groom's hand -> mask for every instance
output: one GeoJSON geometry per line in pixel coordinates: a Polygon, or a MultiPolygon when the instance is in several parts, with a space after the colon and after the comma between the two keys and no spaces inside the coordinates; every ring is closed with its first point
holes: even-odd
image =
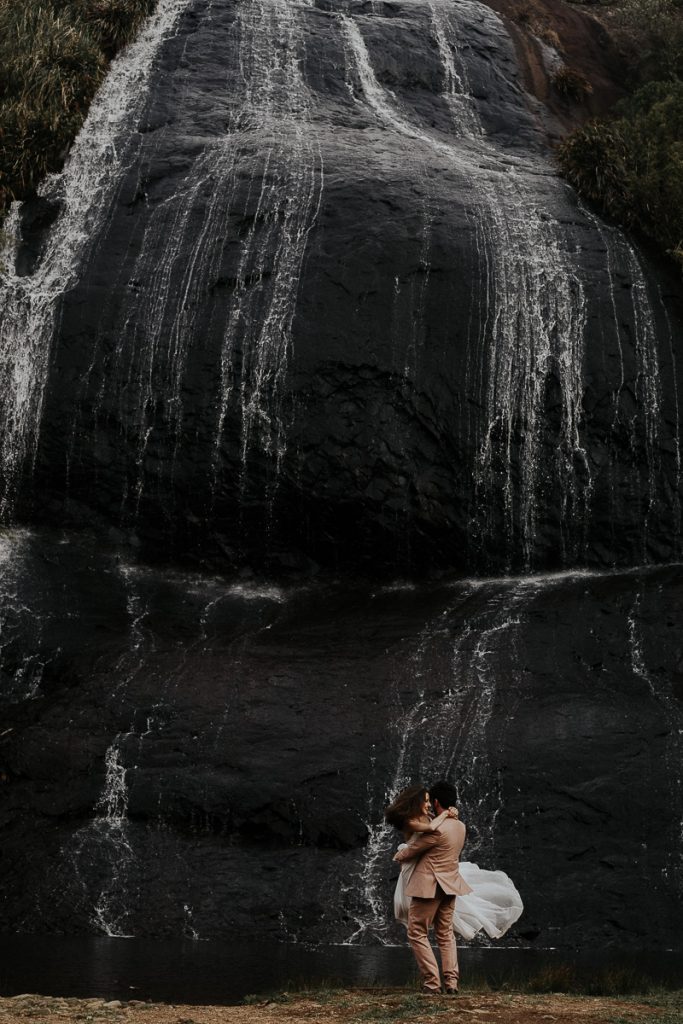
{"type": "Polygon", "coordinates": [[[406,845],[399,849],[397,853],[394,855],[393,860],[400,863],[420,856],[426,850],[436,845],[439,841],[439,832],[431,832],[429,833],[423,833],[413,839],[406,845]]]}

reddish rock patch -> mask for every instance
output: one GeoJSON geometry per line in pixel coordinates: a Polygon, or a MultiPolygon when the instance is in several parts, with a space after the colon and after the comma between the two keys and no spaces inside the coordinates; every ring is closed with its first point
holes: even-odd
{"type": "Polygon", "coordinates": [[[590,12],[560,0],[486,0],[487,4],[503,18],[514,42],[527,89],[546,106],[565,130],[571,129],[591,118],[602,115],[624,95],[626,71],[622,57],[606,25],[590,12]],[[567,94],[553,82],[555,67],[563,65],[575,75],[577,82],[585,82],[587,89],[577,89],[578,95],[567,94]]]}

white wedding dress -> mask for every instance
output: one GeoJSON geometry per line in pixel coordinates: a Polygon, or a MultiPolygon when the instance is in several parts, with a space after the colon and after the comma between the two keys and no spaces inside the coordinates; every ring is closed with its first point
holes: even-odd
{"type": "MultiPolygon", "coordinates": [[[[457,895],[453,918],[453,930],[466,939],[471,939],[482,930],[491,938],[501,938],[523,913],[523,904],[519,893],[509,876],[504,872],[481,869],[475,863],[463,862],[459,865],[460,875],[473,891],[466,895],[457,895]]],[[[407,926],[410,897],[404,892],[418,860],[411,860],[403,863],[394,896],[394,910],[396,919],[407,926]]]]}

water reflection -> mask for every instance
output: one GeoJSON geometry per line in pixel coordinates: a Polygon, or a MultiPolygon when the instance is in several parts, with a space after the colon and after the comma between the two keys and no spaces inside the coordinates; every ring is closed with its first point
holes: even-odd
{"type": "MultiPolygon", "coordinates": [[[[407,947],[304,946],[257,942],[230,943],[132,939],[39,937],[27,936],[0,936],[0,995],[34,992],[45,995],[134,999],[196,1004],[226,1004],[239,1002],[245,995],[325,984],[362,987],[407,985],[415,981],[414,963],[407,947]]],[[[493,986],[518,983],[551,966],[570,965],[579,979],[617,970],[649,982],[674,987],[683,986],[683,958],[678,951],[623,953],[616,950],[599,953],[540,950],[465,948],[460,952],[464,987],[487,980],[493,986]]]]}

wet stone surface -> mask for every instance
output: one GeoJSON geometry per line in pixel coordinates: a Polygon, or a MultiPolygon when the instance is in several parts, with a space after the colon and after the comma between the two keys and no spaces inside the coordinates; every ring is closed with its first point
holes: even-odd
{"type": "Polygon", "coordinates": [[[390,918],[393,838],[379,826],[387,792],[410,781],[450,774],[458,783],[470,859],[511,873],[527,908],[509,942],[544,946],[673,945],[680,941],[682,616],[679,435],[680,285],[581,204],[556,174],[549,147],[550,116],[525,94],[508,32],[481,4],[160,0],[155,22],[113,67],[64,171],[33,209],[16,216],[18,259],[0,292],[0,360],[9,388],[0,419],[0,514],[29,525],[0,535],[0,787],[2,927],[8,931],[369,943],[404,940],[390,918]],[[547,575],[559,565],[589,565],[594,571],[547,575]],[[501,575],[535,567],[539,576],[501,575]]]}
{"type": "MultiPolygon", "coordinates": [[[[22,514],[48,521],[118,528],[152,558],[175,556],[227,569],[255,563],[274,572],[355,565],[373,572],[629,563],[675,558],[680,530],[677,367],[680,356],[680,286],[583,207],[556,174],[547,134],[548,113],[525,93],[512,42],[497,15],[479,3],[322,4],[193,2],[185,4],[157,53],[147,88],[112,142],[115,166],[95,148],[70,185],[100,197],[92,209],[80,206],[51,261],[66,293],[45,306],[41,273],[22,279],[33,315],[55,327],[49,363],[30,384],[43,417],[33,483],[18,495],[22,514]]],[[[4,446],[11,452],[32,429],[9,418],[4,446]]],[[[25,218],[26,245],[35,249],[41,211],[25,218]]],[[[120,107],[125,81],[109,105],[120,107]]],[[[5,320],[22,320],[10,304],[5,320]]]]}
{"type": "Polygon", "coordinates": [[[463,859],[507,870],[521,891],[527,909],[508,940],[540,946],[677,944],[679,911],[683,649],[676,634],[683,598],[680,567],[483,581],[456,580],[428,586],[327,582],[287,584],[206,576],[132,564],[87,537],[22,533],[4,537],[3,673],[6,686],[1,743],[3,856],[0,867],[5,928],[28,931],[221,938],[235,934],[315,941],[402,941],[402,931],[391,922],[392,851],[398,839],[379,826],[389,787],[448,774],[457,780],[469,838],[463,859]]]}

